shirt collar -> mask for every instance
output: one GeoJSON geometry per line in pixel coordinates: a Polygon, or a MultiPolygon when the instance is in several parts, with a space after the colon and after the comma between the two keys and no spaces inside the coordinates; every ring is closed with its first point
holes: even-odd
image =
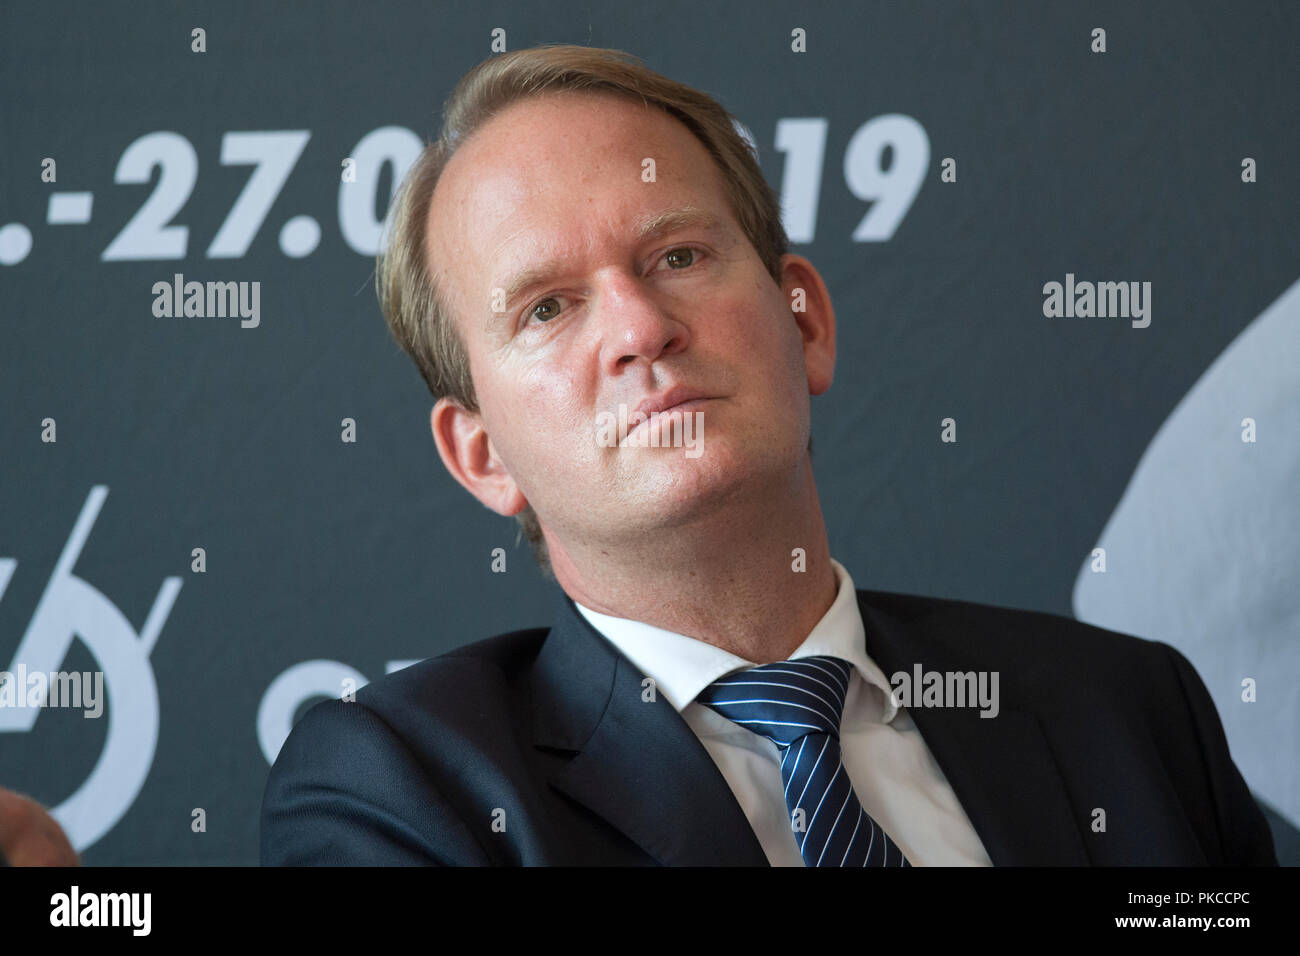
{"type": "MultiPolygon", "coordinates": [[[[729,673],[755,664],[701,640],[643,623],[596,612],[574,601],[574,605],[593,627],[622,653],[646,676],[653,680],[657,689],[680,713],[704,688],[729,673]]],[[[882,722],[891,722],[899,708],[886,677],[865,651],[865,631],[853,580],[843,565],[831,558],[838,584],[837,597],[800,646],[789,656],[790,660],[817,655],[829,655],[849,661],[865,682],[880,689],[882,700],[882,722]]]]}

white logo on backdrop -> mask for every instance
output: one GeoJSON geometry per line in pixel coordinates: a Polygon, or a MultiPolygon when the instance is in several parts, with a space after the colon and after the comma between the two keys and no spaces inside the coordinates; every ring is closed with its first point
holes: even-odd
{"type": "Polygon", "coordinates": [[[1300,377],[1300,279],[1250,323],[1212,363],[1164,421],[1138,461],[1127,486],[1096,544],[1104,549],[1111,567],[1099,574],[1086,559],[1074,583],[1073,606],[1078,620],[1173,645],[1189,659],[1207,686],[1224,727],[1233,760],[1255,794],[1294,825],[1300,826],[1300,694],[1300,599],[1296,571],[1300,566],[1300,428],[1300,377]],[[1258,696],[1245,697],[1246,680],[1258,685],[1258,696]]]}
{"type": "MultiPolygon", "coordinates": [[[[109,490],[101,485],[92,488],[7,670],[58,671],[77,637],[83,641],[103,673],[109,704],[106,742],[94,768],[78,790],[51,811],[78,852],[92,845],[120,821],[136,798],[151,768],[158,738],[159,712],[157,688],[149,657],[182,585],[180,577],[165,578],[139,635],[111,599],[72,572],[109,490]]],[[[42,711],[40,707],[0,708],[0,732],[29,732],[42,711]]],[[[0,558],[0,601],[18,564],[15,558],[0,558]]]]}

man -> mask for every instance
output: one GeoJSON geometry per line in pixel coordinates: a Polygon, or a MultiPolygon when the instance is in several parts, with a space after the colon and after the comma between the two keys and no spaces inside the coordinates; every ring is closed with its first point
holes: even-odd
{"type": "Polygon", "coordinates": [[[441,458],[455,479],[494,512],[521,517],[540,562],[560,584],[554,624],[472,643],[311,709],[290,734],[272,770],[263,804],[261,857],[265,864],[693,864],[697,865],[1275,864],[1268,828],[1231,760],[1213,703],[1190,664],[1172,648],[1048,615],[858,589],[830,554],[811,464],[810,399],[832,385],[836,325],[826,285],[808,260],[788,253],[775,199],[725,111],[712,100],[610,51],[550,46],[494,57],[463,78],[447,106],[443,133],[405,178],[379,272],[386,317],[436,397],[430,426],[441,458]],[[929,672],[975,678],[994,694],[980,710],[939,695],[898,700],[888,675],[929,672]]]}

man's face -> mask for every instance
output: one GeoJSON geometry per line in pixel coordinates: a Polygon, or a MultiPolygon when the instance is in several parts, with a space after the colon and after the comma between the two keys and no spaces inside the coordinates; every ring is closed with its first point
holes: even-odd
{"type": "Polygon", "coordinates": [[[606,95],[562,92],[517,102],[470,136],[449,162],[430,205],[429,246],[436,277],[468,353],[480,412],[454,415],[455,426],[434,427],[440,452],[457,478],[494,511],[512,515],[531,502],[545,530],[566,540],[607,543],[656,527],[678,526],[739,495],[792,487],[809,438],[809,396],[829,388],[833,351],[833,318],[828,366],[824,344],[807,351],[789,295],[808,275],[790,273],[784,289],[772,280],[729,209],[720,172],[704,147],[683,125],[657,109],[606,95]],[[679,411],[704,413],[699,451],[629,442],[614,446],[599,440],[601,413],[633,415],[638,406],[678,385],[708,397],[679,411]],[[644,234],[643,227],[658,220],[669,227],[644,234]],[[501,289],[511,292],[501,313],[501,289]]]}

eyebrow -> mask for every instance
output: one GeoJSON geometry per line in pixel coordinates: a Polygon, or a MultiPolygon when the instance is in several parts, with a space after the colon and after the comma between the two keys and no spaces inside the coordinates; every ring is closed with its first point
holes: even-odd
{"type": "MultiPolygon", "coordinates": [[[[725,224],[719,217],[699,207],[686,206],[653,215],[636,224],[633,231],[636,242],[640,243],[688,228],[699,228],[707,232],[720,233],[725,231],[725,224]]],[[[518,301],[526,292],[544,283],[563,266],[563,260],[551,260],[522,270],[516,274],[504,285],[506,312],[511,312],[518,301]]]]}

